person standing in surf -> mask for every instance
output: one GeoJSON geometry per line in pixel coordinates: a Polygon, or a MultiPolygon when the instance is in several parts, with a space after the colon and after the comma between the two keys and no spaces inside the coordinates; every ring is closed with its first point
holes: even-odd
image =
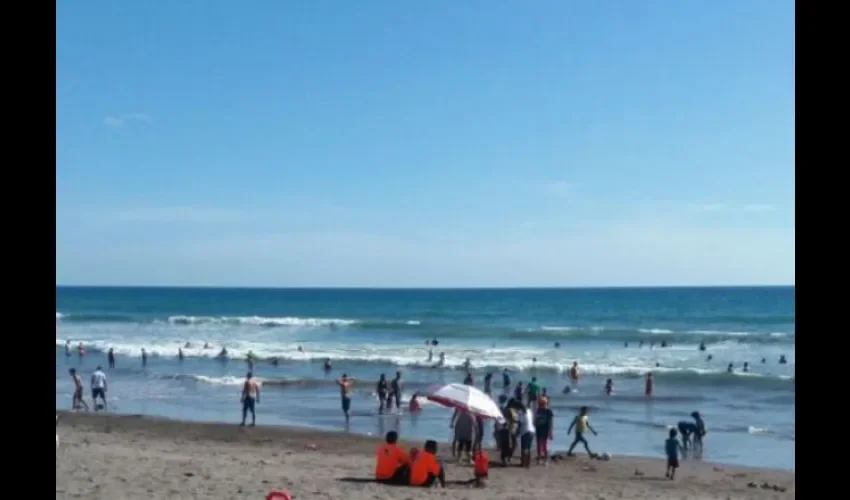
{"type": "Polygon", "coordinates": [[[401,406],[402,384],[402,373],[399,371],[397,371],[395,376],[391,383],[392,396],[394,400],[396,410],[399,411],[401,406]]]}
{"type": "Polygon", "coordinates": [[[645,388],[645,397],[649,398],[653,396],[654,383],[653,376],[652,372],[648,372],[646,377],[645,388]]]}
{"type": "Polygon", "coordinates": [[[241,398],[242,406],[242,421],[240,425],[244,427],[246,423],[247,413],[250,411],[252,418],[251,427],[254,427],[256,419],[255,407],[260,401],[260,388],[258,383],[253,377],[252,372],[248,372],[244,384],[241,398]]]}
{"type": "Polygon", "coordinates": [[[91,388],[94,408],[96,412],[99,408],[98,399],[99,398],[103,401],[102,406],[105,411],[107,409],[106,392],[108,387],[105,373],[102,370],[102,366],[97,366],[91,377],[91,388]]]}
{"type": "Polygon", "coordinates": [[[83,406],[87,412],[89,408],[83,397],[83,384],[81,378],[77,373],[76,368],[72,368],[68,371],[72,378],[74,385],[74,389],[72,405],[72,410],[76,410],[83,406]]]}
{"type": "Polygon", "coordinates": [[[340,389],[341,405],[347,424],[350,418],[351,395],[350,393],[355,381],[355,378],[349,378],[346,373],[344,374],[336,381],[340,389]]]}
{"type": "Polygon", "coordinates": [[[377,383],[376,391],[379,401],[379,414],[383,414],[385,407],[387,407],[387,401],[389,386],[384,374],[382,372],[377,383]]]}
{"type": "Polygon", "coordinates": [[[114,369],[115,367],[115,360],[114,349],[110,347],[110,348],[107,355],[108,359],[108,365],[110,369],[114,369]]]}
{"type": "Polygon", "coordinates": [[[142,348],[141,351],[141,356],[142,366],[144,369],[147,365],[147,353],[145,348],[142,348]]]}
{"type": "Polygon", "coordinates": [[[572,383],[574,389],[577,388],[580,377],[581,376],[579,366],[576,360],[571,367],[569,371],[569,377],[572,383]]]}

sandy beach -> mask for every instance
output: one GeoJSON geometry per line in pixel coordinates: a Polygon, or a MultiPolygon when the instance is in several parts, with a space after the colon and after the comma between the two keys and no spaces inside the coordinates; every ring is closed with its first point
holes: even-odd
{"type": "MultiPolygon", "coordinates": [[[[766,499],[795,498],[795,473],[788,471],[733,467],[685,460],[674,482],[664,479],[664,462],[658,459],[615,457],[610,462],[592,461],[582,456],[545,467],[519,468],[491,468],[491,477],[482,489],[467,484],[472,476],[470,467],[457,466],[447,457],[448,489],[425,490],[373,484],[374,450],[380,438],[277,427],[241,428],[235,425],[184,422],[150,417],[76,413],[62,413],[58,430],[62,444],[56,455],[56,498],[116,499],[199,498],[208,499],[263,498],[272,489],[287,489],[296,499],[410,499],[432,497],[467,499],[518,499],[549,498],[592,499],[766,499]],[[765,483],[786,488],[785,492],[760,487],[765,483]]],[[[440,448],[444,459],[449,450],[448,444],[440,448]]],[[[406,443],[421,447],[422,443],[406,443]]]]}

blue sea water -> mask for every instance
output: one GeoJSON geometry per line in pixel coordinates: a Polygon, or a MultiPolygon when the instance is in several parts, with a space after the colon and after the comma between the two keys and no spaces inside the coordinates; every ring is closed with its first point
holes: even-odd
{"type": "Polygon", "coordinates": [[[106,351],[112,347],[117,355],[116,369],[108,370],[110,410],[196,420],[239,422],[241,385],[247,369],[244,357],[250,351],[262,358],[280,358],[278,366],[260,360],[254,372],[264,383],[262,404],[258,406],[258,423],[295,425],[345,430],[334,379],[344,372],[358,380],[349,432],[378,435],[395,428],[408,438],[449,440],[449,410],[427,404],[420,415],[378,415],[374,389],[378,374],[403,371],[406,397],[435,383],[460,382],[466,374],[461,365],[469,358],[478,387],[487,371],[513,370],[513,382],[537,377],[551,394],[557,429],[554,447],[560,450],[569,444],[565,428],[579,406],[590,406],[592,423],[600,433],[590,444],[597,450],[622,455],[662,456],[666,430],[698,409],[709,427],[703,460],[792,469],[795,462],[795,287],[712,288],[428,290],[141,288],[56,287],[56,408],[70,408],[71,384],[66,368],[77,367],[85,377],[99,364],[106,367],[106,351]],[[576,360],[584,373],[577,392],[561,393],[569,383],[563,373],[576,360]],[[83,359],[65,356],[64,342],[83,343],[89,351],[83,359]],[[643,377],[651,370],[656,377],[654,397],[643,397],[643,377]],[[614,396],[602,394],[606,378],[614,379],[614,396]],[[228,362],[213,359],[224,345],[232,357],[228,362]],[[429,363],[426,340],[440,340],[429,363]],[[177,350],[188,341],[185,361],[177,361],[177,350]],[[150,353],[147,367],[141,367],[141,348],[150,353]],[[431,365],[445,352],[445,367],[435,368],[431,365]],[[321,367],[328,357],[334,365],[330,374],[321,367]],[[779,355],[786,355],[787,364],[778,364],[779,355]],[[697,349],[705,341],[707,352],[697,349]]]}

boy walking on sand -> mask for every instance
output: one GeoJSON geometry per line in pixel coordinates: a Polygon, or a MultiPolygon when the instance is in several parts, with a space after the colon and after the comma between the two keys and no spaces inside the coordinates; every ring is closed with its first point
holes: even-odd
{"type": "Polygon", "coordinates": [[[668,438],[665,442],[665,449],[667,457],[667,467],[665,477],[671,480],[674,479],[675,472],[679,465],[679,453],[683,451],[682,447],[677,438],[677,429],[670,429],[668,438]]]}
{"type": "Polygon", "coordinates": [[[568,429],[568,435],[575,429],[575,437],[567,453],[567,456],[574,456],[573,451],[577,444],[582,443],[584,446],[587,452],[592,458],[596,455],[591,451],[584,435],[588,429],[595,435],[598,435],[589,423],[588,418],[588,407],[582,406],[579,413],[573,420],[568,429]]]}

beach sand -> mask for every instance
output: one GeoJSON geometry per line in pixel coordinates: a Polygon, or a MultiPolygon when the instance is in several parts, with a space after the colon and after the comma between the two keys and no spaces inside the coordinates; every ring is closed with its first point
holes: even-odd
{"type": "MultiPolygon", "coordinates": [[[[272,489],[286,489],[297,499],[403,500],[425,498],[528,500],[537,498],[600,499],[782,499],[795,497],[795,476],[794,472],[736,467],[684,461],[674,482],[664,479],[664,460],[615,456],[610,462],[592,461],[582,455],[545,467],[527,469],[490,467],[490,478],[482,489],[465,484],[473,476],[470,468],[447,463],[449,488],[428,490],[373,484],[374,452],[381,438],[277,427],[241,428],[235,425],[186,422],[139,416],[75,413],[61,413],[58,431],[62,443],[56,455],[56,498],[119,499],[197,498],[202,499],[262,499],[272,489]],[[761,488],[763,482],[787,488],[785,493],[761,488]]],[[[440,455],[446,456],[450,446],[441,445],[440,455]]],[[[423,443],[412,443],[421,449],[423,443]]]]}

